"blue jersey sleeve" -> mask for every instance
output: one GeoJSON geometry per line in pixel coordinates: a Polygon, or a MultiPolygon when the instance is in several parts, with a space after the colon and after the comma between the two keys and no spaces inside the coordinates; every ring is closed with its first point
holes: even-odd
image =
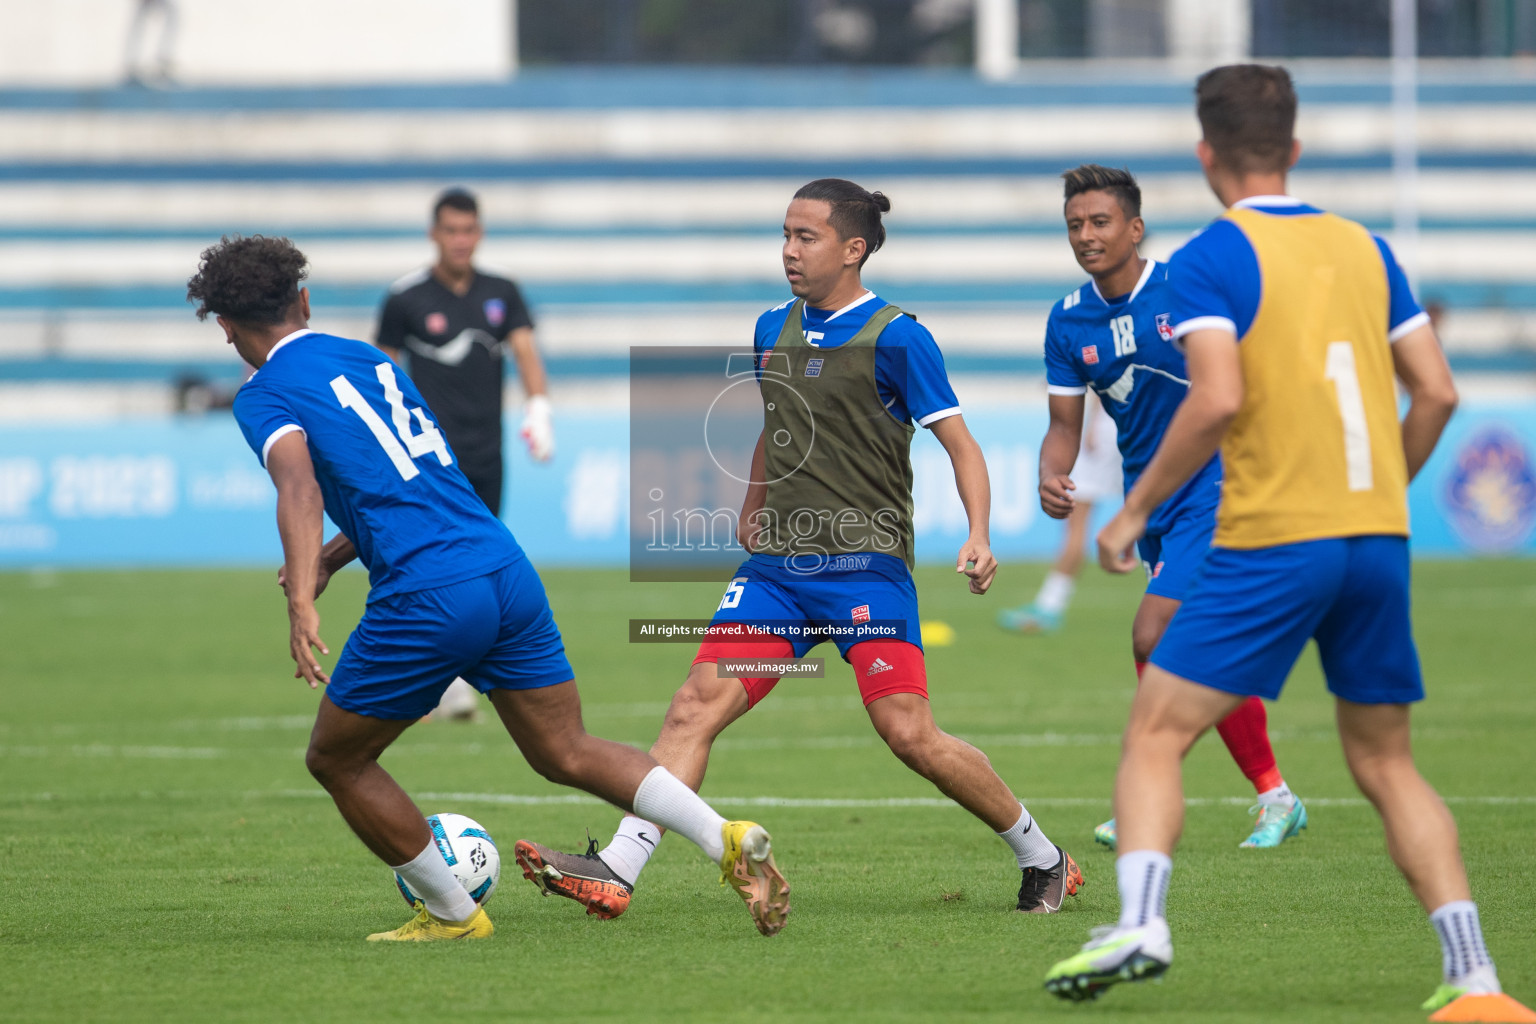
{"type": "Polygon", "coordinates": [[[909,316],[903,315],[891,323],[881,335],[876,348],[876,376],[881,398],[896,418],[901,421],[914,420],[921,426],[928,427],[940,420],[961,413],[958,400],[948,379],[941,352],[931,333],[909,316]]]}
{"type": "Polygon", "coordinates": [[[250,379],[238,392],[233,404],[235,418],[247,442],[264,467],[270,446],[282,436],[291,432],[303,430],[300,420],[278,389],[262,386],[258,376],[250,379]]]}
{"type": "Polygon", "coordinates": [[[1172,295],[1174,341],[1195,330],[1210,329],[1229,330],[1240,340],[1246,335],[1256,317],[1262,292],[1261,275],[1257,256],[1251,244],[1238,226],[1229,220],[1217,220],[1175,252],[1169,263],[1168,280],[1172,295]]]}
{"type": "Polygon", "coordinates": [[[1383,238],[1372,235],[1385,266],[1389,288],[1389,316],[1388,321],[1389,341],[1395,341],[1430,321],[1429,317],[1415,298],[1406,277],[1389,246],[1383,238]]]}
{"type": "Polygon", "coordinates": [[[1058,322],[1059,305],[1051,311],[1045,330],[1044,355],[1048,393],[1056,395],[1085,395],[1088,382],[1083,376],[1079,367],[1072,359],[1070,345],[1061,337],[1061,326],[1058,322]]]}

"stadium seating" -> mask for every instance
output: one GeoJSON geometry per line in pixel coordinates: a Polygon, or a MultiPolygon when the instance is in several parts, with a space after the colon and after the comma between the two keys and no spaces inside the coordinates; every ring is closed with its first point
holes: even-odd
{"type": "MultiPolygon", "coordinates": [[[[558,374],[622,372],[625,348],[632,343],[731,343],[743,340],[754,314],[786,294],[774,250],[780,214],[792,189],[813,176],[844,175],[892,195],[891,245],[870,264],[870,284],[917,312],[937,333],[956,372],[1037,371],[1045,310],[1081,278],[1061,237],[1058,172],[1084,159],[1129,166],[1144,180],[1153,255],[1165,255],[1216,211],[1190,153],[1197,134],[1187,77],[1161,74],[1064,87],[1059,77],[994,86],[951,71],[606,71],[536,69],[505,85],[299,89],[0,91],[0,380],[108,380],[164,383],[183,370],[231,378],[239,366],[185,307],[182,287],[200,248],[224,231],[289,233],[312,257],[316,314],[336,330],[369,337],[373,312],[389,282],[430,257],[423,229],[433,193],[463,183],[482,193],[490,233],[482,257],[521,279],[540,319],[542,341],[558,374]]],[[[1443,334],[1462,368],[1536,368],[1536,184],[1536,83],[1430,75],[1422,88],[1420,291],[1450,308],[1443,334]]],[[[1391,229],[1389,90],[1378,73],[1301,71],[1304,151],[1295,191],[1385,231],[1391,229]]]]}

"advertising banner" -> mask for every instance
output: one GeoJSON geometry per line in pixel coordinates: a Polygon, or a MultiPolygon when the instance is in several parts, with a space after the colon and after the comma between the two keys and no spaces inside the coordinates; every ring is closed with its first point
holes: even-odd
{"type": "MultiPolygon", "coordinates": [[[[280,562],[273,486],[226,413],[211,415],[10,428],[0,431],[0,567],[271,566],[280,562]]],[[[632,530],[655,532],[659,520],[675,531],[684,508],[642,508],[648,494],[631,494],[630,417],[622,411],[563,415],[556,406],[557,452],[551,463],[535,464],[525,455],[510,417],[507,426],[507,487],[503,517],[538,566],[630,566],[632,530]]],[[[1415,554],[1436,557],[1536,552],[1536,410],[1529,403],[1471,403],[1459,410],[1434,457],[1410,491],[1415,554]]],[[[995,554],[1004,561],[1051,557],[1063,528],[1040,512],[1036,491],[1038,447],[1046,425],[1045,409],[1030,404],[1015,410],[982,410],[965,417],[987,456],[992,486],[991,537],[995,554]]],[[[916,552],[919,562],[943,563],[953,558],[968,529],[946,452],[921,428],[912,444],[916,552]]],[[[741,494],[721,487],[712,459],[682,445],[666,470],[671,487],[696,486],[709,497],[706,511],[739,508],[741,494]]],[[[693,517],[723,545],[734,544],[734,528],[693,517]]]]}

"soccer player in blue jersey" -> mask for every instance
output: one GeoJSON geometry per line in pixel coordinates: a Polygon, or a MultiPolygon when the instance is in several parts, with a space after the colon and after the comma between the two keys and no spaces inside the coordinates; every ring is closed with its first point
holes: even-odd
{"type": "Polygon", "coordinates": [[[1165,907],[1175,845],[1183,825],[1182,758],[1199,736],[1251,696],[1277,697],[1305,643],[1315,638],[1352,777],[1382,817],[1389,853],[1434,925],[1442,945],[1444,982],[1423,1008],[1433,1010],[1467,999],[1447,1020],[1513,1020],[1524,1008],[1503,997],[1470,894],[1452,815],[1417,770],[1410,750],[1410,705],[1425,696],[1410,620],[1407,483],[1427,461],[1456,403],[1456,390],[1440,346],[1386,243],[1363,227],[1284,195],[1288,171],[1301,151],[1293,136],[1297,95],[1284,68],[1237,64],[1212,70],[1198,80],[1199,162],[1227,212],[1173,256],[1169,270],[1173,334],[1186,348],[1189,391],[1120,513],[1099,533],[1100,562],[1111,571],[1128,572],[1156,509],[1202,472],[1220,445],[1225,476],[1213,546],[1152,658],[1134,700],[1117,779],[1119,922],[1047,973],[1046,988],[1065,998],[1089,999],[1111,984],[1161,975],[1174,957],[1165,907]],[[1394,376],[1409,398],[1401,420],[1394,376]]]}
{"type": "Polygon", "coordinates": [[[295,678],[326,685],[305,761],[362,842],[422,896],[415,918],[396,930],[370,935],[369,940],[431,940],[488,937],[493,925],[451,871],[419,809],[377,760],[395,738],[434,707],[450,681],[459,675],[487,695],[532,767],[550,780],[578,787],[682,833],[720,864],[723,875],[744,899],[760,932],[772,935],[785,921],[788,888],[773,862],[769,838],[760,825],[721,818],[690,789],[640,750],[589,736],[582,726],[578,691],[540,580],[511,534],[476,495],[410,379],[372,345],[310,331],[304,257],[286,238],[227,238],[206,250],[187,290],[201,320],[211,312],[240,356],[257,369],[238,392],[233,410],[244,435],[277,486],[277,521],[285,559],[280,579],[287,595],[295,678]],[[368,568],[371,587],[366,611],[329,678],[312,651],[326,652],[315,603],[332,574],[355,557],[368,568]],[[323,512],[340,527],[340,534],[322,545],[323,512]]]}
{"type": "MultiPolygon", "coordinates": [[[[1145,469],[1188,389],[1186,359],[1173,343],[1172,303],[1167,266],[1139,256],[1138,246],[1144,235],[1140,188],[1129,171],[1089,164],[1064,172],[1065,223],[1075,258],[1092,279],[1055,304],[1047,322],[1045,348],[1050,425],[1041,448],[1039,494],[1044,512],[1059,519],[1074,510],[1073,462],[1078,459],[1086,390],[1091,387],[1116,425],[1127,493],[1145,469]]],[[[1211,542],[1221,490],[1221,458],[1214,456],[1152,512],[1137,548],[1149,582],[1132,627],[1133,654],[1138,678],[1179,607],[1211,542]]],[[[1231,755],[1257,792],[1257,820],[1243,848],[1272,848],[1307,825],[1306,811],[1280,775],[1267,732],[1267,716],[1262,700],[1251,696],[1216,726],[1231,755]]],[[[1095,829],[1096,840],[1113,849],[1117,837],[1113,818],[1095,829]]]]}
{"type": "MultiPolygon", "coordinates": [[[[880,218],[890,200],[843,179],[821,179],[801,188],[790,203],[783,226],[782,264],[794,298],[761,315],[753,339],[765,414],[740,519],[739,540],[750,555],[731,579],[684,684],[674,697],[652,754],[693,787],[702,784],[713,739],[770,693],[778,675],[736,679],[720,672],[721,659],[801,659],[822,640],[812,630],[834,627],[838,651],[853,670],[870,721],[898,758],[984,822],[1010,846],[1022,875],[1015,908],[1026,913],[1054,913],[1083,880],[1073,859],[1049,839],[979,749],[938,729],[930,709],[914,582],[910,444],[916,426],[930,429],[951,458],[971,532],[955,558],[974,594],[986,593],[997,569],[988,538],[990,495],[986,461],[966,426],[933,336],[916,321],[863,286],[860,268],[886,237],[880,218]],[[861,623],[895,623],[902,628],[896,637],[859,636],[861,623]],[[773,400],[791,385],[800,401],[773,400]]],[[[545,889],[576,900],[604,919],[622,914],[659,834],[641,813],[625,818],[609,846],[577,856],[519,840],[516,854],[528,877],[545,889]]]]}

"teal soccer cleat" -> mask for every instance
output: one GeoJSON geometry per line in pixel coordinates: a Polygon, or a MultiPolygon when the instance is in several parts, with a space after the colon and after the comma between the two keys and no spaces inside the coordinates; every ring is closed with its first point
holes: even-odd
{"type": "Polygon", "coordinates": [[[1006,609],[999,613],[998,622],[1002,628],[1026,634],[1054,632],[1061,628],[1062,614],[1045,611],[1032,603],[1020,608],[1006,609]]]}
{"type": "Polygon", "coordinates": [[[1044,983],[1047,990],[1061,998],[1076,1001],[1095,999],[1112,984],[1153,979],[1165,973],[1174,958],[1167,922],[1160,919],[1136,928],[1105,927],[1094,929],[1091,940],[1074,956],[1059,962],[1050,969],[1044,983]]]}
{"type": "Polygon", "coordinates": [[[1251,808],[1249,813],[1259,813],[1251,835],[1240,844],[1240,848],[1276,848],[1286,839],[1295,835],[1308,826],[1308,817],[1303,803],[1297,797],[1288,809],[1281,810],[1281,805],[1257,805],[1251,808]]]}
{"type": "Polygon", "coordinates": [[[1111,851],[1116,850],[1117,840],[1117,828],[1115,818],[1111,818],[1094,829],[1093,835],[1095,842],[1106,847],[1111,851]]]}

